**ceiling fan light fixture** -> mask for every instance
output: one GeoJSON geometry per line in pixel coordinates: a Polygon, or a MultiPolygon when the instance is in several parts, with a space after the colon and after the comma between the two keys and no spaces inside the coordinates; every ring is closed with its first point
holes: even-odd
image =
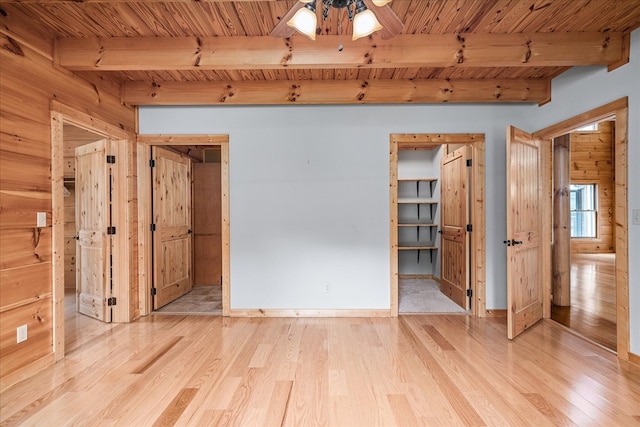
{"type": "Polygon", "coordinates": [[[378,7],[380,7],[384,6],[392,1],[393,0],[372,0],[374,5],[378,7]]]}
{"type": "Polygon", "coordinates": [[[316,0],[305,1],[299,0],[305,4],[304,7],[300,8],[286,24],[290,26],[299,32],[305,35],[312,40],[316,39],[317,18],[316,13],[316,0]]]}
{"type": "Polygon", "coordinates": [[[362,0],[358,0],[356,6],[356,13],[353,20],[353,31],[352,40],[356,40],[362,37],[365,37],[383,28],[373,12],[367,9],[362,0]]]}

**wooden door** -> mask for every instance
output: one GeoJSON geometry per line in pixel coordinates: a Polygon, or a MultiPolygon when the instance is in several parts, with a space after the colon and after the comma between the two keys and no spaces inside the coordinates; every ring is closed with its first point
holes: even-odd
{"type": "Polygon", "coordinates": [[[470,285],[469,274],[469,242],[467,228],[469,221],[468,182],[468,172],[467,161],[471,156],[471,149],[467,145],[453,152],[448,154],[441,159],[441,278],[441,291],[456,303],[466,310],[469,310],[469,298],[467,294],[470,285]]]}
{"type": "Polygon", "coordinates": [[[192,239],[191,184],[191,163],[189,159],[166,149],[155,147],[154,151],[153,184],[153,223],[155,228],[154,237],[154,310],[161,307],[190,291],[193,283],[192,266],[192,239]]]}
{"type": "Polygon", "coordinates": [[[76,302],[78,312],[106,322],[111,322],[111,312],[106,300],[111,297],[111,270],[110,266],[112,242],[107,232],[111,224],[111,202],[110,198],[113,179],[110,163],[107,163],[107,155],[110,155],[111,141],[106,139],[75,148],[76,222],[76,302]]]}
{"type": "Polygon", "coordinates": [[[512,339],[539,321],[543,315],[543,254],[541,242],[543,237],[542,208],[542,155],[541,142],[528,133],[510,126],[507,133],[507,221],[507,270],[508,338],[512,339]]]}

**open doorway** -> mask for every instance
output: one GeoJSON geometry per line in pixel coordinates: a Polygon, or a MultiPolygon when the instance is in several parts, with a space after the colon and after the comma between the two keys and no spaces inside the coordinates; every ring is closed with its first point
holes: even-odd
{"type": "MultiPolygon", "coordinates": [[[[615,256],[613,280],[615,289],[615,307],[616,351],[620,359],[629,360],[630,349],[629,318],[629,290],[628,273],[629,269],[628,248],[628,209],[627,198],[628,184],[628,100],[626,97],[601,106],[533,133],[535,137],[552,147],[552,138],[558,138],[582,126],[607,120],[614,120],[613,147],[614,192],[615,208],[613,213],[614,219],[614,246],[615,256]]],[[[553,295],[551,282],[545,289],[546,295],[545,300],[549,301],[553,295]]],[[[551,306],[546,306],[545,311],[545,317],[551,317],[551,306]]],[[[552,236],[549,229],[548,242],[552,243],[552,236]]],[[[549,166],[548,175],[550,183],[552,170],[549,166]]],[[[551,211],[548,217],[550,223],[553,219],[551,211]]],[[[552,192],[549,192],[549,200],[552,201],[552,192]]]]}
{"type": "Polygon", "coordinates": [[[553,303],[551,309],[551,318],[589,339],[616,352],[617,342],[615,255],[615,175],[614,160],[615,116],[579,127],[554,140],[554,224],[562,224],[560,228],[554,226],[553,303]],[[555,199],[565,197],[568,203],[555,199]]]}
{"type": "Polygon", "coordinates": [[[484,135],[468,134],[445,134],[441,135],[419,134],[411,135],[391,135],[390,159],[391,241],[391,315],[434,312],[486,314],[484,301],[484,135]]]}
{"type": "MultiPolygon", "coordinates": [[[[200,313],[229,315],[230,288],[229,277],[229,202],[228,179],[228,135],[139,135],[138,140],[138,196],[140,203],[138,226],[140,232],[139,275],[140,315],[147,315],[157,311],[161,313],[200,313]],[[186,230],[185,241],[191,254],[186,261],[176,263],[171,253],[176,245],[163,238],[159,227],[171,225],[164,219],[177,203],[169,203],[167,210],[158,204],[157,194],[167,194],[173,184],[169,180],[166,188],[157,188],[163,179],[158,156],[158,152],[171,153],[178,158],[188,159],[190,177],[178,180],[189,185],[188,196],[189,201],[183,208],[189,211],[189,225],[176,236],[186,230]],[[171,260],[172,265],[188,271],[189,281],[189,292],[180,295],[176,302],[158,301],[158,291],[170,267],[166,260],[171,260]]],[[[166,284],[171,285],[172,280],[165,280],[166,284]]],[[[168,154],[162,157],[172,157],[168,154]]]]}
{"type": "MultiPolygon", "coordinates": [[[[131,145],[134,135],[89,115],[68,107],[56,101],[52,101],[51,122],[52,239],[53,253],[57,254],[52,259],[51,272],[54,293],[53,320],[54,327],[53,348],[56,360],[64,358],[67,340],[73,341],[73,327],[83,328],[70,322],[65,326],[65,314],[76,314],[79,304],[90,299],[76,299],[78,283],[94,284],[93,275],[100,278],[102,293],[95,301],[101,306],[102,319],[97,310],[94,316],[75,316],[75,318],[95,322],[102,325],[110,325],[103,322],[129,322],[136,318],[137,314],[130,303],[138,296],[131,290],[134,285],[132,251],[137,236],[127,219],[137,208],[135,197],[131,197],[131,181],[127,180],[131,145]],[[76,241],[78,218],[75,211],[75,201],[80,193],[75,166],[75,149],[100,143],[111,148],[109,153],[95,156],[95,161],[100,163],[100,170],[107,170],[106,163],[112,170],[112,187],[104,186],[101,191],[112,193],[116,209],[109,210],[109,206],[105,203],[98,209],[89,209],[87,203],[85,211],[100,212],[98,216],[109,216],[111,221],[108,225],[100,221],[100,239],[91,237],[92,233],[87,233],[86,248],[97,242],[102,248],[109,247],[112,251],[107,254],[102,250],[87,252],[102,252],[97,258],[113,263],[108,269],[105,264],[92,259],[86,262],[78,261],[76,241]],[[70,290],[69,301],[65,301],[65,287],[70,290]],[[81,272],[87,280],[74,280],[81,272]]],[[[86,185],[82,188],[89,189],[92,185],[86,185]]]]}
{"type": "Polygon", "coordinates": [[[79,216],[77,212],[79,193],[76,189],[76,148],[85,147],[104,139],[104,136],[70,123],[63,123],[63,186],[64,208],[64,280],[65,332],[65,348],[70,352],[82,345],[82,338],[92,334],[92,331],[101,330],[106,327],[97,315],[93,316],[81,313],[79,305],[83,293],[82,286],[78,283],[79,269],[77,250],[79,239],[78,224],[76,220],[79,216]]]}

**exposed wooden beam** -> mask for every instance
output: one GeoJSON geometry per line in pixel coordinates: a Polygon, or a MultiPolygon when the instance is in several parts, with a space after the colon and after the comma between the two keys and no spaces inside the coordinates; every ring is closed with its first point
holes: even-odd
{"type": "Polygon", "coordinates": [[[550,86],[546,80],[531,79],[439,80],[392,80],[343,80],[339,81],[321,80],[286,81],[190,82],[127,82],[123,87],[122,102],[131,105],[259,105],[290,104],[348,104],[383,103],[388,104],[490,102],[527,102],[538,103],[550,97],[550,86]]]}
{"type": "MultiPolygon", "coordinates": [[[[2,0],[3,3],[18,3],[41,4],[72,3],[160,3],[167,2],[167,0],[2,0]]],[[[172,2],[179,3],[191,3],[195,2],[212,3],[230,2],[231,0],[172,0],[172,2]]],[[[291,2],[292,0],[232,0],[236,2],[291,2]]]]}
{"type": "Polygon", "coordinates": [[[71,70],[99,70],[103,71],[134,70],[282,69],[365,68],[458,67],[528,67],[594,65],[607,65],[621,60],[623,53],[622,33],[585,32],[581,33],[444,34],[401,35],[389,40],[382,40],[376,35],[348,43],[342,51],[338,51],[339,36],[321,36],[315,42],[303,36],[281,39],[266,36],[248,37],[170,37],[62,38],[57,41],[56,58],[58,64],[71,70]]]}

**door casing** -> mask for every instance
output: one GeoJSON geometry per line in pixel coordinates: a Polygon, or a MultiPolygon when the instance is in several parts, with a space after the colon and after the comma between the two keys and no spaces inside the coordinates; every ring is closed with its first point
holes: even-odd
{"type": "MultiPolygon", "coordinates": [[[[628,151],[628,98],[624,97],[532,133],[550,147],[553,138],[567,133],[579,127],[598,121],[615,117],[614,156],[615,180],[615,245],[616,259],[615,263],[616,285],[617,349],[618,358],[628,361],[630,356],[630,338],[628,260],[628,151]]],[[[550,318],[550,309],[551,291],[550,286],[545,286],[546,300],[544,318],[550,318]]],[[[547,168],[543,173],[543,177],[548,183],[551,179],[552,168],[547,168]]],[[[551,242],[551,228],[545,240],[551,242]]],[[[548,212],[547,221],[552,221],[552,212],[548,212]]],[[[548,194],[549,201],[552,195],[548,194]]]]}
{"type": "MultiPolygon", "coordinates": [[[[124,198],[127,202],[123,212],[130,212],[133,207],[131,202],[129,181],[125,179],[127,175],[126,153],[130,141],[135,141],[135,135],[101,120],[67,106],[57,101],[51,101],[51,174],[52,196],[52,263],[53,303],[53,351],[56,362],[65,356],[64,300],[64,207],[64,141],[63,128],[65,123],[87,130],[104,137],[116,140],[115,145],[120,152],[121,162],[116,161],[118,168],[118,177],[122,178],[125,191],[124,198]]],[[[132,284],[130,279],[131,267],[130,260],[134,242],[128,239],[132,231],[126,215],[118,215],[114,223],[118,232],[115,243],[119,249],[113,275],[122,279],[116,281],[113,293],[118,302],[113,313],[115,322],[129,322],[135,317],[135,313],[130,312],[129,300],[136,295],[132,295],[132,284]]]]}
{"type": "Polygon", "coordinates": [[[486,309],[486,238],[485,234],[486,224],[484,187],[485,179],[485,134],[390,134],[390,141],[390,287],[390,314],[393,318],[398,316],[398,213],[397,204],[398,152],[399,148],[408,149],[423,149],[450,144],[470,145],[472,149],[473,162],[471,168],[471,181],[469,190],[471,201],[471,221],[473,228],[470,241],[471,251],[470,285],[473,296],[470,306],[472,314],[478,317],[486,317],[488,313],[486,309]]]}
{"type": "Polygon", "coordinates": [[[149,170],[149,146],[177,146],[182,145],[219,146],[221,151],[221,197],[222,241],[222,316],[230,316],[230,221],[229,198],[229,135],[170,135],[164,134],[162,135],[138,135],[137,139],[138,185],[138,201],[140,208],[138,212],[138,227],[139,231],[138,252],[138,265],[139,303],[140,315],[149,315],[152,310],[152,298],[151,294],[152,282],[152,264],[151,209],[151,174],[149,170]]]}

